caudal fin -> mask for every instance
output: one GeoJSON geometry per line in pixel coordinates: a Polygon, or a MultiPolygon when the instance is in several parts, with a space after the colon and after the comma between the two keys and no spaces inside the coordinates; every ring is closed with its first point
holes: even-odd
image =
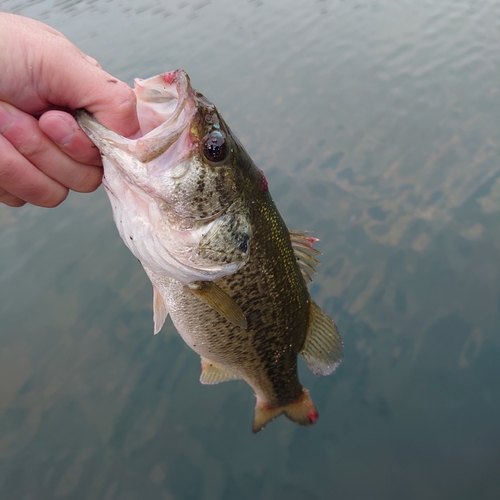
{"type": "Polygon", "coordinates": [[[308,426],[314,424],[318,418],[318,413],[316,408],[310,397],[308,389],[303,389],[301,395],[293,402],[285,406],[268,406],[264,402],[257,398],[255,413],[252,431],[256,433],[263,429],[270,421],[282,414],[292,421],[304,426],[308,426]]]}

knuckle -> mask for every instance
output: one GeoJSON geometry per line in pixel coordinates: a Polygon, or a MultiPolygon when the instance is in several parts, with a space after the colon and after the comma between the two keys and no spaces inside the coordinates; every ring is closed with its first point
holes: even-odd
{"type": "Polygon", "coordinates": [[[9,180],[17,174],[17,162],[14,156],[6,155],[1,159],[0,164],[0,180],[9,180]]]}
{"type": "Polygon", "coordinates": [[[7,130],[4,130],[2,134],[4,137],[20,154],[29,159],[34,158],[44,153],[48,146],[48,140],[39,127],[38,121],[33,116],[18,112],[15,116],[12,123],[7,130]]]}
{"type": "MultiPolygon", "coordinates": [[[[21,206],[26,202],[39,206],[50,208],[58,205],[64,201],[68,194],[68,189],[52,179],[43,174],[39,169],[32,164],[26,161],[26,157],[19,149],[13,150],[6,148],[5,155],[0,157],[0,202],[12,206],[21,206]]],[[[35,147],[32,151],[36,151],[35,147]]]]}
{"type": "Polygon", "coordinates": [[[39,156],[44,153],[46,147],[45,141],[43,137],[40,133],[33,133],[35,134],[30,134],[29,138],[24,136],[21,140],[17,141],[16,149],[27,159],[33,159],[39,156]]]}

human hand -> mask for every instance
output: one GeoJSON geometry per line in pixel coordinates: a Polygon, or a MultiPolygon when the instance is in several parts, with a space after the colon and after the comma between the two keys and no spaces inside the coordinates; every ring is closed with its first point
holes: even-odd
{"type": "Polygon", "coordinates": [[[83,53],[59,32],[40,22],[12,14],[0,13],[0,186],[0,202],[14,207],[30,203],[44,207],[55,207],[65,199],[69,189],[80,192],[91,192],[99,186],[102,178],[102,168],[99,152],[81,129],[70,112],[79,108],[85,108],[107,127],[124,136],[131,136],[139,130],[136,112],[135,94],[129,86],[103,71],[95,60],[83,53]]]}

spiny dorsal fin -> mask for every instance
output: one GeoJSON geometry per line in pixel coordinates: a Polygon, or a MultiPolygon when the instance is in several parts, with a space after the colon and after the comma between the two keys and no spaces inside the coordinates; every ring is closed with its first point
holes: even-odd
{"type": "Polygon", "coordinates": [[[232,380],[236,380],[241,378],[218,363],[212,361],[206,358],[201,357],[201,368],[202,372],[200,378],[200,383],[208,385],[217,384],[226,381],[232,380]]]}
{"type": "Polygon", "coordinates": [[[165,304],[164,300],[157,288],[153,284],[153,303],[154,325],[154,334],[156,335],[161,329],[168,315],[168,311],[165,304]]]}
{"type": "Polygon", "coordinates": [[[315,266],[319,264],[319,261],[314,256],[322,253],[313,248],[313,244],[319,240],[316,238],[309,236],[309,231],[295,230],[290,230],[289,233],[291,242],[297,262],[298,262],[301,272],[306,281],[312,282],[311,274],[316,274],[315,266]]]}
{"type": "Polygon", "coordinates": [[[246,330],[247,328],[247,321],[243,312],[236,302],[212,281],[198,281],[187,284],[192,293],[232,323],[246,330]]]}
{"type": "Polygon", "coordinates": [[[301,353],[306,364],[313,373],[318,376],[322,376],[331,374],[341,362],[342,358],[343,343],[335,324],[319,307],[314,301],[311,301],[309,325],[303,349],[301,353]]]}

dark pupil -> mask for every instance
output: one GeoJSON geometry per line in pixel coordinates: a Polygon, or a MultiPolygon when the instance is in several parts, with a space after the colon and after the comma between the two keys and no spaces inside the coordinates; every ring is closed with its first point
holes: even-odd
{"type": "Polygon", "coordinates": [[[216,162],[224,160],[226,157],[226,146],[224,138],[220,132],[214,132],[207,138],[204,145],[203,152],[207,159],[216,162]]]}

